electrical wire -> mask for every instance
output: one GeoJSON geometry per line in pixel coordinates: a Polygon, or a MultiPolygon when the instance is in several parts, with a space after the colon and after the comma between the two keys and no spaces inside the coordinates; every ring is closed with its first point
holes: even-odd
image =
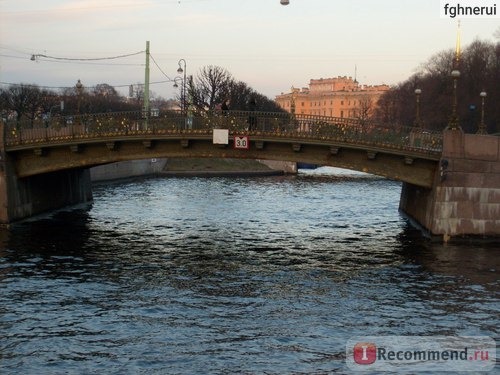
{"type": "Polygon", "coordinates": [[[31,58],[33,60],[40,57],[57,60],[74,61],[95,61],[110,60],[128,57],[138,55],[143,53],[146,51],[140,51],[138,52],[122,55],[108,57],[94,58],[75,58],[59,57],[51,56],[43,54],[33,54],[31,58]]]}
{"type": "Polygon", "coordinates": [[[149,55],[151,59],[159,70],[170,82],[173,81],[160,67],[152,55],[151,54],[149,55]]]}
{"type": "MultiPolygon", "coordinates": [[[[15,83],[0,81],[0,85],[16,86],[16,87],[20,86],[36,88],[47,89],[58,89],[62,90],[67,89],[71,89],[75,87],[73,86],[46,86],[33,84],[15,83]]],[[[150,85],[153,85],[165,83],[174,82],[175,81],[171,79],[167,79],[169,80],[166,80],[150,82],[150,85]]],[[[127,84],[113,85],[109,84],[109,86],[116,88],[123,88],[128,87],[132,84],[127,84]]],[[[89,89],[93,89],[97,87],[97,85],[93,86],[85,86],[85,88],[89,89]]],[[[137,83],[136,83],[132,85],[137,85],[137,83]]]]}

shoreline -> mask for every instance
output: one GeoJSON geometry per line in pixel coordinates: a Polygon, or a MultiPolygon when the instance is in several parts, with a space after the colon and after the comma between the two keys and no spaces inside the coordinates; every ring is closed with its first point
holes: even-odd
{"type": "Polygon", "coordinates": [[[172,171],[164,170],[158,174],[159,176],[172,177],[250,177],[273,176],[277,176],[284,175],[286,172],[279,170],[263,170],[255,171],[247,170],[249,171],[241,170],[230,171],[216,170],[194,170],[176,171],[172,171]]]}

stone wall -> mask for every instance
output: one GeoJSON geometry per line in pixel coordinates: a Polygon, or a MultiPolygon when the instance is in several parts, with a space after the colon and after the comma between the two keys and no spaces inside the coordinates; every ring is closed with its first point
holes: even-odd
{"type": "Polygon", "coordinates": [[[400,209],[424,227],[433,235],[441,235],[445,240],[459,236],[500,236],[500,137],[484,135],[468,134],[455,130],[445,130],[443,142],[443,153],[440,165],[440,170],[436,177],[433,189],[420,188],[404,183],[401,196],[400,209]]]}
{"type": "Polygon", "coordinates": [[[133,160],[113,163],[91,168],[90,172],[91,174],[91,180],[94,182],[112,180],[126,178],[143,176],[160,174],[163,170],[167,162],[167,158],[152,158],[154,159],[133,160]]]}

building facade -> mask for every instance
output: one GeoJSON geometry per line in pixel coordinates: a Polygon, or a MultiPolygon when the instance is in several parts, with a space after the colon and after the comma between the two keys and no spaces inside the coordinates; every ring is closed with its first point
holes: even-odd
{"type": "Polygon", "coordinates": [[[390,89],[388,85],[378,85],[374,86],[360,85],[356,80],[351,77],[339,77],[335,78],[319,79],[311,79],[308,87],[300,89],[292,87],[290,93],[283,93],[275,97],[275,100],[280,107],[291,113],[299,114],[327,116],[345,118],[358,118],[366,119],[371,117],[377,105],[378,100],[383,93],[390,89]]]}

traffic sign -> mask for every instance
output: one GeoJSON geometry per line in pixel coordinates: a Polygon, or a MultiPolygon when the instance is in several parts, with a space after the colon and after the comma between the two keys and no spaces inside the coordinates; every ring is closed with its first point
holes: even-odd
{"type": "Polygon", "coordinates": [[[248,136],[235,136],[234,139],[234,148],[237,149],[249,149],[249,144],[250,144],[248,136]]]}

